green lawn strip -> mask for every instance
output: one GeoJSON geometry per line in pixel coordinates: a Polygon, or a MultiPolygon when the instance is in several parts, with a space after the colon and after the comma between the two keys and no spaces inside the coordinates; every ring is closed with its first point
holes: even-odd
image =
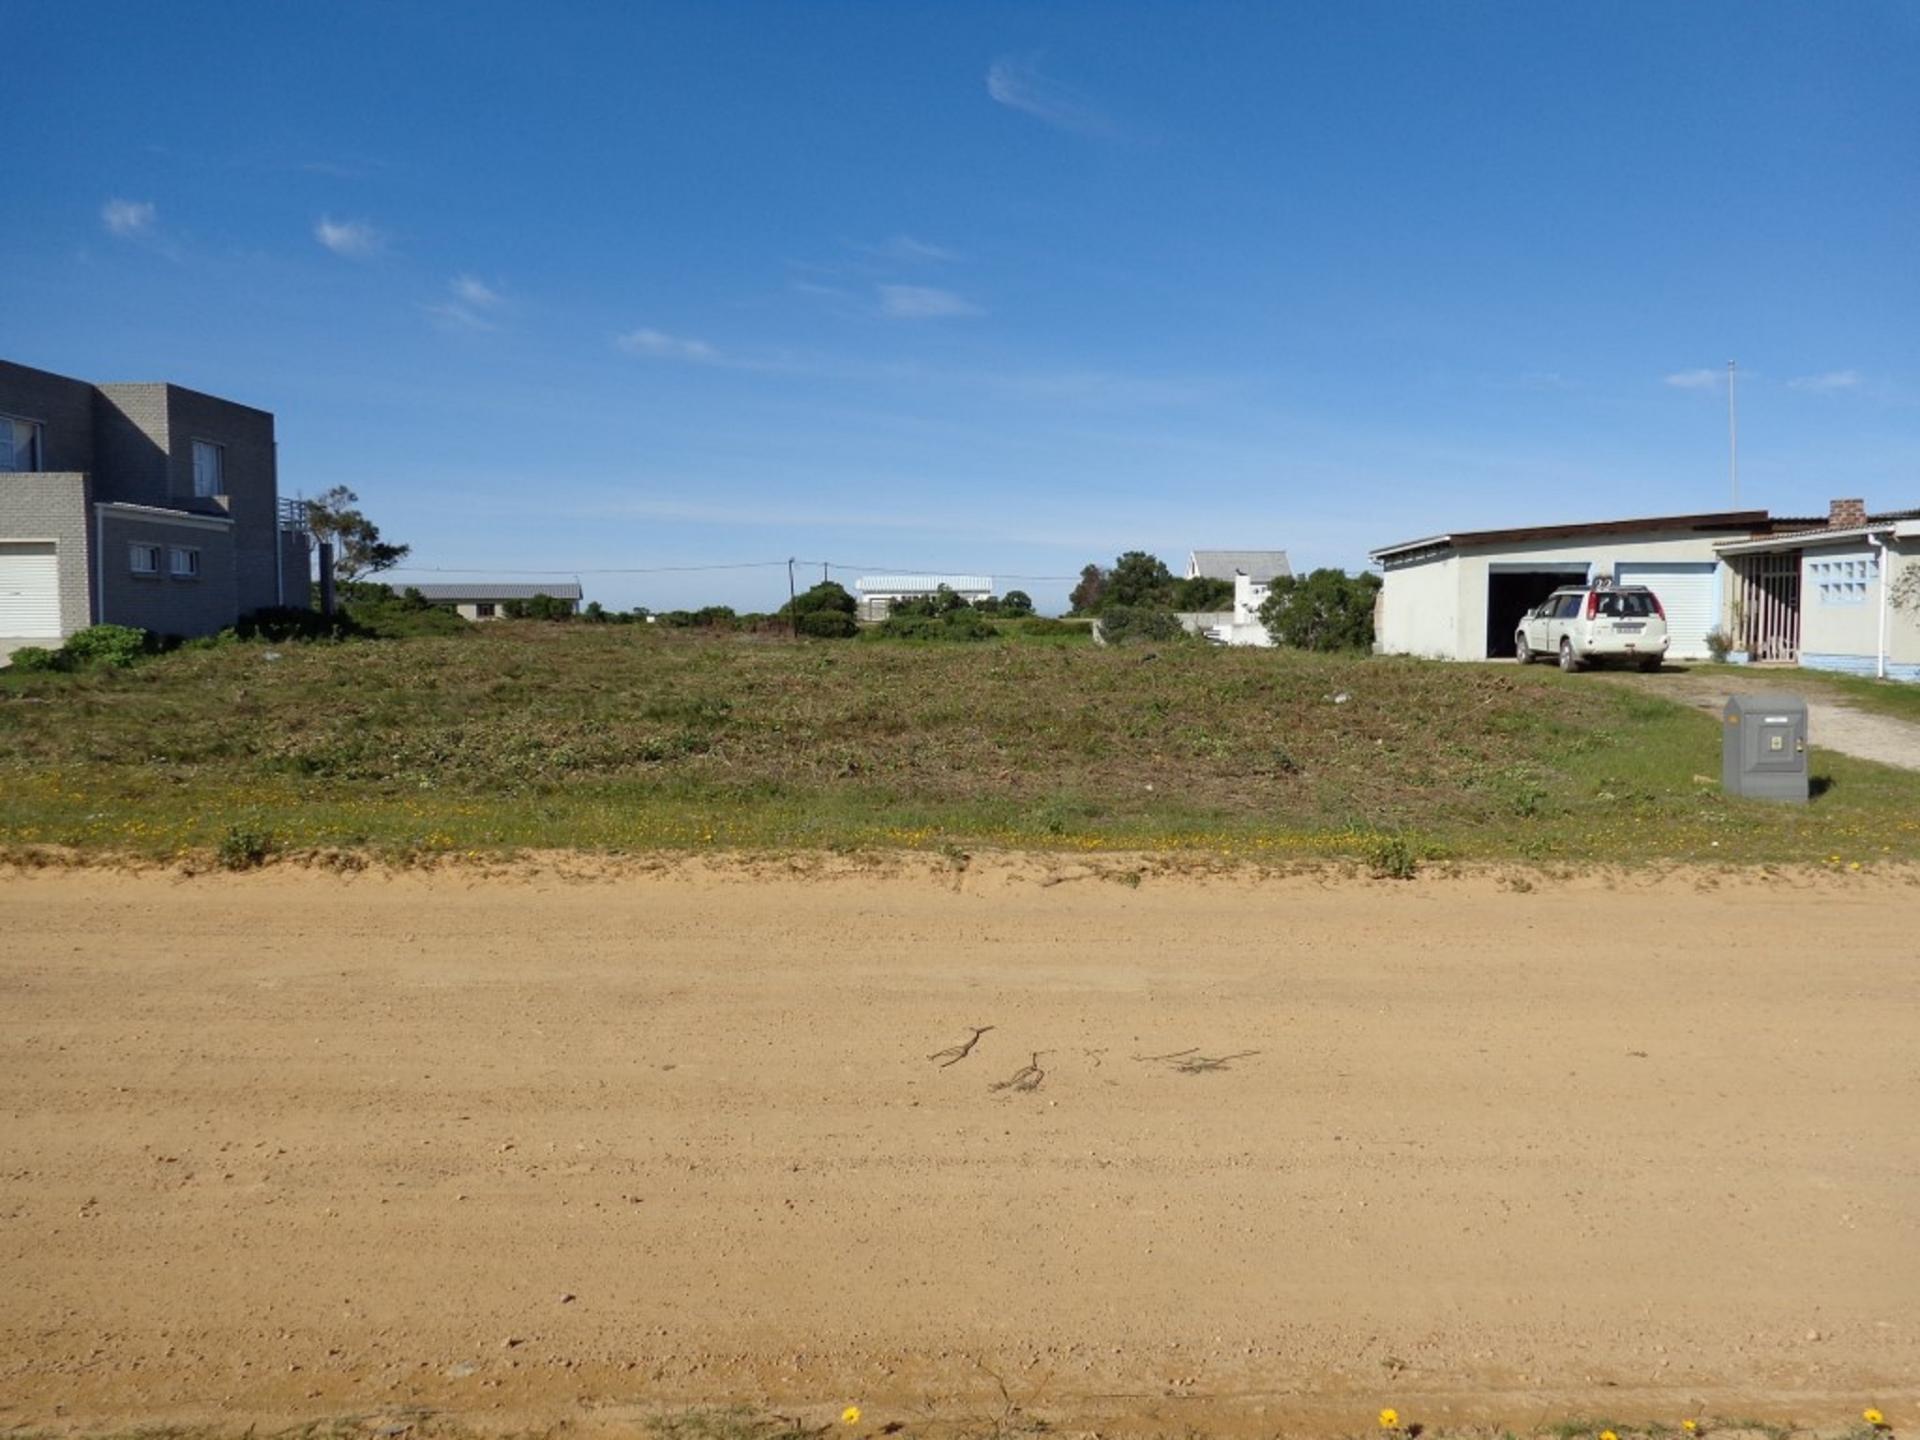
{"type": "Polygon", "coordinates": [[[488,851],[991,846],[1059,850],[1169,850],[1245,855],[1561,860],[1863,863],[1920,856],[1920,775],[1820,753],[1815,766],[1824,792],[1806,809],[1727,800],[1718,792],[1718,722],[1663,699],[1554,672],[1178,645],[1112,648],[992,641],[963,645],[786,642],[609,627],[504,625],[456,637],[279,646],[231,645],[164,656],[127,671],[0,678],[0,842],[161,856],[212,849],[261,836],[276,850],[488,851]]]}

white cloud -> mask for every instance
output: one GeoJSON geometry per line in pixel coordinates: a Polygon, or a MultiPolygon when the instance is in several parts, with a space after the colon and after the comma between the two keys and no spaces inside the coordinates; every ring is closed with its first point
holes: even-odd
{"type": "Polygon", "coordinates": [[[616,346],[630,354],[651,358],[679,360],[705,364],[718,363],[721,357],[718,349],[705,341],[675,336],[650,328],[639,328],[616,337],[616,346]]]}
{"type": "Polygon", "coordinates": [[[122,238],[133,238],[150,232],[156,218],[156,207],[152,202],[136,201],[114,198],[106,202],[101,209],[102,222],[109,233],[122,238]]]}
{"type": "Polygon", "coordinates": [[[932,287],[905,285],[881,285],[877,287],[883,314],[893,318],[914,319],[947,318],[982,314],[980,308],[953,292],[932,287]]]}
{"type": "Polygon", "coordinates": [[[1055,127],[1090,136],[1112,135],[1112,122],[1088,98],[1040,74],[1035,58],[1003,57],[990,64],[985,80],[987,92],[992,100],[1055,127]]]}
{"type": "Polygon", "coordinates": [[[1669,374],[1664,377],[1664,383],[1668,386],[1681,389],[1700,390],[1717,389],[1721,382],[1722,372],[1712,369],[1703,368],[1669,374]]]}
{"type": "Polygon", "coordinates": [[[478,308],[485,309],[497,307],[503,300],[499,293],[477,278],[470,275],[460,275],[451,282],[451,287],[456,299],[465,304],[478,308]]]}
{"type": "Polygon", "coordinates": [[[1799,377],[1788,381],[1791,388],[1814,393],[1830,393],[1857,388],[1862,384],[1862,378],[1857,371],[1849,369],[1799,377]]]}
{"type": "Polygon", "coordinates": [[[336,221],[323,215],[315,225],[314,234],[317,241],[330,251],[344,258],[357,259],[369,257],[384,248],[385,238],[374,226],[362,220],[336,221]]]}
{"type": "Polygon", "coordinates": [[[504,298],[500,293],[472,275],[459,275],[448,283],[453,299],[421,307],[438,323],[447,328],[471,331],[491,331],[498,327],[490,316],[504,305],[504,298]]]}
{"type": "Polygon", "coordinates": [[[955,263],[964,258],[960,253],[944,246],[922,241],[910,236],[902,234],[896,235],[881,243],[864,247],[867,253],[882,259],[903,263],[955,263]]]}

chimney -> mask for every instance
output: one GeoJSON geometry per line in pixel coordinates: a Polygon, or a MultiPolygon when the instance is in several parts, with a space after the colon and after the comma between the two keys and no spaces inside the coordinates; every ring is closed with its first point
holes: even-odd
{"type": "Polygon", "coordinates": [[[1836,529],[1864,526],[1868,519],[1864,499],[1851,499],[1834,499],[1830,501],[1828,527],[1836,529]]]}

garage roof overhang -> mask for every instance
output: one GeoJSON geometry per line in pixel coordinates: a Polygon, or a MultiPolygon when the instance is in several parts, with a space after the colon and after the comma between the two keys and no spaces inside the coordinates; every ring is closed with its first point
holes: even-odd
{"type": "Polygon", "coordinates": [[[1748,535],[1767,527],[1769,518],[1765,509],[1706,513],[1448,533],[1390,545],[1370,552],[1370,558],[1381,564],[1400,564],[1437,557],[1446,553],[1472,547],[1561,539],[1574,539],[1652,533],[1732,531],[1748,535]]]}
{"type": "Polygon", "coordinates": [[[1822,527],[1782,533],[1744,540],[1731,540],[1715,545],[1716,552],[1724,556],[1776,553],[1835,543],[1863,540],[1870,536],[1893,536],[1901,539],[1920,538],[1920,520],[1911,519],[1899,520],[1887,519],[1849,527],[1822,527]]]}

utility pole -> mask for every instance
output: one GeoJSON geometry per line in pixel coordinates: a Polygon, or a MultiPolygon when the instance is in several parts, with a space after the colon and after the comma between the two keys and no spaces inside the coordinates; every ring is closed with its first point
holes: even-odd
{"type": "Polygon", "coordinates": [[[790,625],[792,636],[797,640],[799,633],[798,626],[797,593],[795,583],[795,559],[791,556],[788,562],[790,599],[790,625]]]}
{"type": "Polygon", "coordinates": [[[1730,480],[1732,508],[1738,510],[1740,501],[1739,494],[1737,443],[1736,378],[1737,370],[1736,362],[1730,359],[1727,363],[1728,394],[1729,454],[1730,480]]]}

